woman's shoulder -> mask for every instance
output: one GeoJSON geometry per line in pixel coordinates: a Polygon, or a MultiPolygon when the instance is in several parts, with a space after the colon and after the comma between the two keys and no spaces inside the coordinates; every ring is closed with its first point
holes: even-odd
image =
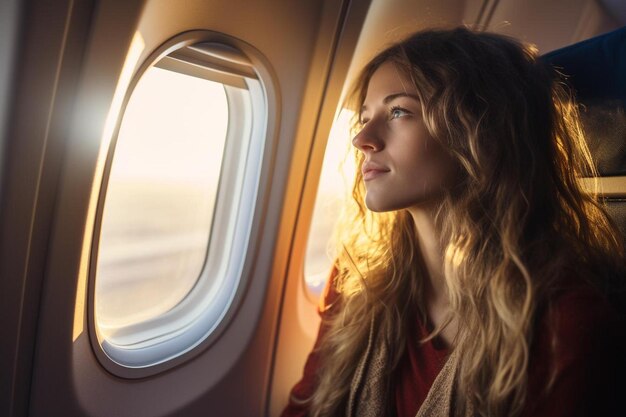
{"type": "Polygon", "coordinates": [[[578,274],[569,276],[548,300],[543,319],[541,323],[544,326],[548,325],[559,339],[583,342],[581,341],[590,339],[605,340],[610,337],[624,334],[624,324],[622,318],[604,293],[599,290],[597,286],[592,283],[583,276],[578,274]]]}
{"type": "Polygon", "coordinates": [[[536,348],[535,353],[541,358],[538,362],[556,362],[558,369],[563,372],[583,375],[583,370],[596,374],[611,372],[612,365],[626,371],[624,362],[621,358],[626,347],[626,328],[624,320],[610,302],[606,295],[590,282],[579,275],[572,277],[566,285],[561,287],[548,302],[548,306],[539,316],[535,334],[536,348]]]}
{"type": "Polygon", "coordinates": [[[579,274],[569,277],[549,299],[548,306],[539,313],[533,341],[529,373],[529,392],[534,404],[524,416],[569,416],[612,415],[600,410],[613,410],[622,394],[618,386],[623,385],[623,376],[626,372],[626,362],[623,353],[626,347],[626,332],[623,320],[603,293],[583,276],[579,274]],[[547,381],[552,381],[551,395],[546,398],[542,392],[546,387],[547,381]]]}
{"type": "Polygon", "coordinates": [[[600,321],[609,321],[620,320],[617,311],[611,303],[606,295],[590,280],[580,274],[572,274],[560,280],[559,286],[548,299],[548,315],[553,319],[571,319],[567,321],[575,321],[580,324],[587,323],[597,323],[600,321]]]}

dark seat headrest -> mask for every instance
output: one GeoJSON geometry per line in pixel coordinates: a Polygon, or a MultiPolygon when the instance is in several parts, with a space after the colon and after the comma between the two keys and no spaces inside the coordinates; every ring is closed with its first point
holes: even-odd
{"type": "Polygon", "coordinates": [[[581,117],[591,151],[601,176],[626,175],[626,27],[623,28],[556,50],[542,56],[543,61],[550,64],[566,76],[567,82],[574,91],[581,106],[581,117]]]}
{"type": "Polygon", "coordinates": [[[544,54],[542,59],[551,64],[569,77],[567,82],[576,90],[578,99],[582,102],[593,100],[620,100],[626,105],[626,26],[617,30],[544,54]]]}

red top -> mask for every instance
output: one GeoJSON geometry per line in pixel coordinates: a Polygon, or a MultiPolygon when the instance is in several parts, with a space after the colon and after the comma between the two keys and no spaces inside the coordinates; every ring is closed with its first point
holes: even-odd
{"type": "MultiPolygon", "coordinates": [[[[578,283],[554,298],[552,313],[541,315],[536,335],[536,339],[531,348],[527,402],[522,417],[560,417],[615,416],[626,415],[626,406],[618,407],[626,395],[624,380],[626,376],[626,339],[622,322],[603,296],[588,284],[578,283]],[[542,391],[548,379],[552,361],[550,346],[553,332],[557,335],[556,355],[558,372],[552,391],[546,396],[542,391]]],[[[437,338],[423,344],[419,342],[429,333],[419,318],[415,325],[416,334],[408,339],[406,352],[395,373],[394,384],[395,409],[398,417],[414,417],[418,411],[447,357],[447,350],[437,338]]],[[[315,374],[319,360],[315,347],[306,362],[302,379],[294,386],[291,394],[298,398],[308,398],[315,390],[315,374]]],[[[281,417],[306,417],[308,412],[306,405],[297,405],[290,401],[281,417]]],[[[328,308],[337,297],[337,292],[326,289],[320,312],[322,317],[328,313],[328,308]]],[[[322,323],[315,346],[317,347],[325,331],[325,327],[322,323]]]]}

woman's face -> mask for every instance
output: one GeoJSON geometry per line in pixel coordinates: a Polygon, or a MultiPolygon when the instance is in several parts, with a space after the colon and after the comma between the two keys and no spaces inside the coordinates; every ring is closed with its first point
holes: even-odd
{"type": "Polygon", "coordinates": [[[399,71],[393,63],[387,61],[375,71],[370,80],[360,116],[362,127],[359,133],[353,138],[353,145],[365,155],[362,170],[366,191],[366,205],[371,211],[381,212],[421,206],[427,207],[442,200],[444,188],[452,186],[453,181],[454,163],[449,155],[429,133],[423,121],[422,112],[416,89],[410,80],[399,71]]]}

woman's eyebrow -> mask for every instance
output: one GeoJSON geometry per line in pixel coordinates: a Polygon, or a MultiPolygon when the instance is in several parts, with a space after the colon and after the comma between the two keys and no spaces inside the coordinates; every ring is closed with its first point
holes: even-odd
{"type": "MultiPolygon", "coordinates": [[[[407,97],[413,99],[418,102],[420,102],[420,100],[418,96],[417,95],[404,92],[400,92],[398,93],[390,94],[383,99],[383,104],[387,104],[392,101],[398,98],[405,97],[407,97]]],[[[367,105],[363,104],[360,111],[361,113],[367,109],[367,105]]]]}
{"type": "Polygon", "coordinates": [[[420,100],[418,96],[417,95],[404,92],[400,92],[400,93],[391,94],[384,98],[383,103],[386,104],[398,98],[403,97],[408,97],[413,99],[419,102],[420,100]]]}

